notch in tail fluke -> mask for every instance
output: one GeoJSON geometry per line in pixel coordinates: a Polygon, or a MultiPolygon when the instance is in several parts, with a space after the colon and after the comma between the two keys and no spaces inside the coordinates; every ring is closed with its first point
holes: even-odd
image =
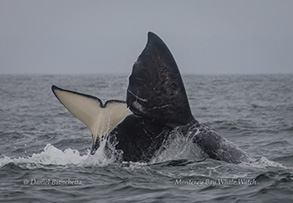
{"type": "Polygon", "coordinates": [[[68,110],[88,127],[92,134],[93,138],[93,143],[91,153],[93,155],[99,146],[99,143],[102,138],[107,136],[125,117],[131,114],[131,111],[127,107],[125,101],[115,100],[109,100],[104,105],[99,98],[93,96],[72,91],[63,89],[53,85],[52,90],[54,94],[57,98],[68,110]]]}

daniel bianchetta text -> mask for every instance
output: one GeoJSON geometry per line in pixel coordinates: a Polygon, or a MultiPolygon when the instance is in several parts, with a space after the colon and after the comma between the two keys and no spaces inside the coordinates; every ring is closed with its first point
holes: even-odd
{"type": "Polygon", "coordinates": [[[209,179],[201,180],[195,180],[187,179],[189,180],[180,179],[176,179],[175,181],[175,185],[181,186],[185,185],[204,186],[211,186],[228,185],[233,186],[244,185],[248,185],[253,186],[251,185],[256,185],[256,180],[254,179],[247,179],[238,178],[234,179],[221,179],[213,180],[209,179]]]}
{"type": "Polygon", "coordinates": [[[64,180],[58,179],[27,179],[23,180],[23,182],[24,185],[41,186],[71,186],[80,185],[82,184],[82,180],[72,179],[62,179],[64,180]]]}

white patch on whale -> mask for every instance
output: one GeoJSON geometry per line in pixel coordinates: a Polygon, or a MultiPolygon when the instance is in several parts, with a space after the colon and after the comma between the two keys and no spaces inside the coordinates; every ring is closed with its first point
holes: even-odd
{"type": "Polygon", "coordinates": [[[132,113],[127,107],[125,102],[113,100],[108,101],[103,105],[100,99],[92,96],[66,90],[53,86],[52,89],[55,95],[58,99],[67,109],[87,126],[91,132],[93,137],[93,142],[95,145],[97,138],[101,139],[109,134],[124,118],[132,113]]]}

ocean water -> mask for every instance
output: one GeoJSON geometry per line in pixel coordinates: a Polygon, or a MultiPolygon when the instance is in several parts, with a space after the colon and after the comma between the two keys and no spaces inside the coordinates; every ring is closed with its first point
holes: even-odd
{"type": "Polygon", "coordinates": [[[128,75],[0,75],[0,202],[171,202],[293,202],[293,75],[182,75],[193,114],[196,119],[236,144],[257,161],[250,163],[233,164],[210,159],[199,159],[199,150],[187,138],[177,137],[167,146],[165,151],[156,154],[150,163],[116,162],[110,158],[105,157],[101,148],[94,156],[89,154],[92,140],[89,130],[60,104],[51,91],[51,85],[55,84],[63,88],[94,95],[105,101],[111,99],[125,99],[128,75]]]}

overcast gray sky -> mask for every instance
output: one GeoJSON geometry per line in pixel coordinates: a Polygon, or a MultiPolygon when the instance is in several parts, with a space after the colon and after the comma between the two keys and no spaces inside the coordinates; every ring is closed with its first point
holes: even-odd
{"type": "Polygon", "coordinates": [[[0,0],[0,74],[7,73],[66,73],[70,74],[81,73],[130,73],[134,62],[143,49],[146,43],[148,31],[152,31],[161,37],[170,49],[177,62],[182,73],[207,74],[240,74],[263,73],[293,73],[293,0],[248,0],[242,1],[228,0],[192,1],[153,0],[147,1],[127,0],[121,1],[99,0],[0,0]]]}

